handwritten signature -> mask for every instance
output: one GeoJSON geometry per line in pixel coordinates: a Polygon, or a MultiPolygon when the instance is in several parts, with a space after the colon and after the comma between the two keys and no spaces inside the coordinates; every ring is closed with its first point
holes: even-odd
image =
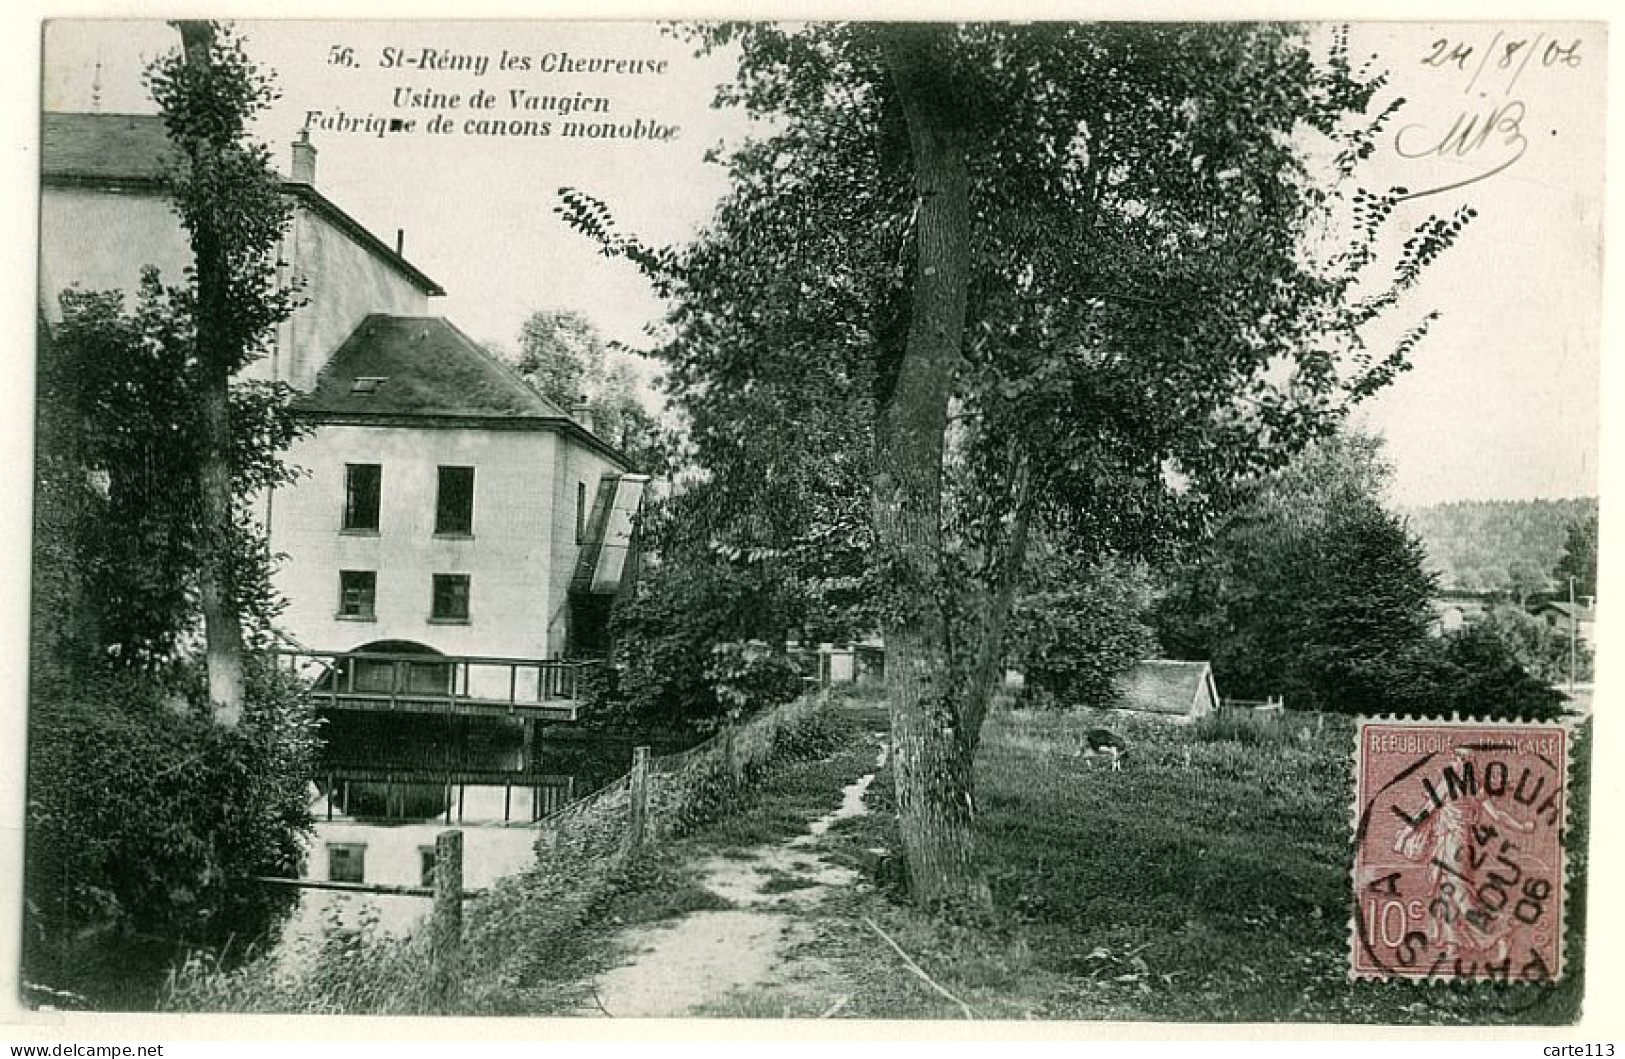
{"type": "Polygon", "coordinates": [[[1527,69],[1538,60],[1538,68],[1552,70],[1575,69],[1582,65],[1581,40],[1550,38],[1543,32],[1530,37],[1516,37],[1499,30],[1486,48],[1465,40],[1446,36],[1435,39],[1420,60],[1423,67],[1469,75],[1462,90],[1467,95],[1480,86],[1479,97],[1486,100],[1499,81],[1499,101],[1460,108],[1443,134],[1427,123],[1411,123],[1398,129],[1393,140],[1395,152],[1405,159],[1490,157],[1489,166],[1471,177],[1400,196],[1400,201],[1454,190],[1495,176],[1519,162],[1530,145],[1523,128],[1530,110],[1524,98],[1511,95],[1527,69]]]}
{"type": "Polygon", "coordinates": [[[1487,179],[1504,171],[1522,158],[1528,147],[1528,141],[1521,128],[1528,109],[1522,100],[1511,100],[1495,106],[1486,113],[1461,111],[1442,137],[1433,142],[1424,124],[1410,124],[1399,129],[1394,138],[1395,152],[1408,159],[1454,156],[1461,159],[1484,150],[1494,136],[1499,138],[1499,146],[1509,153],[1506,158],[1488,169],[1462,180],[1401,196],[1400,200],[1445,192],[1487,179]]]}

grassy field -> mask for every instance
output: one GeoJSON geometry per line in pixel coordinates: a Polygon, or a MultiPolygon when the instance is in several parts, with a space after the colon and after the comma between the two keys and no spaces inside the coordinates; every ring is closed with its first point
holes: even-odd
{"type": "MultiPolygon", "coordinates": [[[[828,993],[845,995],[842,1016],[959,1018],[963,1011],[908,969],[875,928],[893,938],[930,977],[986,1018],[1361,1022],[1420,1024],[1566,1023],[1577,1018],[1581,988],[1579,959],[1564,982],[1552,987],[1352,982],[1347,979],[1352,722],[1337,718],[1218,718],[1190,729],[1110,717],[1134,745],[1134,758],[1118,773],[1072,756],[1079,733],[1102,719],[1085,715],[1001,710],[990,719],[978,767],[980,848],[1000,912],[992,922],[947,925],[913,913],[898,892],[892,858],[873,851],[898,849],[886,774],[870,790],[871,815],[842,821],[825,837],[826,848],[869,873],[873,884],[824,907],[815,939],[802,954],[835,969],[828,993]]],[[[1570,953],[1577,953],[1583,909],[1584,855],[1571,862],[1570,953]]],[[[715,1013],[744,1016],[810,1014],[755,994],[715,1013]]],[[[1586,789],[1578,781],[1572,795],[1570,850],[1584,850],[1586,789]]]]}

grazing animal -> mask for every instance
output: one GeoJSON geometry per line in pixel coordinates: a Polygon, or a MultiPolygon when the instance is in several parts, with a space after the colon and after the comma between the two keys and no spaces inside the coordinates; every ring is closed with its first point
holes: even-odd
{"type": "Polygon", "coordinates": [[[1111,770],[1118,771],[1128,756],[1129,748],[1127,741],[1118,734],[1106,729],[1092,728],[1084,734],[1075,755],[1092,763],[1095,759],[1104,758],[1109,760],[1111,770]]]}

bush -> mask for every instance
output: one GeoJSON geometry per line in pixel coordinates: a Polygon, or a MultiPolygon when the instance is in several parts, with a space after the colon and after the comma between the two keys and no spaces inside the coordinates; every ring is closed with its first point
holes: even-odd
{"type": "Polygon", "coordinates": [[[1039,587],[1019,597],[1011,617],[1011,664],[1023,671],[1025,678],[1024,696],[1035,706],[1108,708],[1118,703],[1115,678],[1139,660],[1158,655],[1156,637],[1142,619],[1152,603],[1148,575],[1142,566],[1118,560],[1093,561],[1060,553],[1041,556],[1030,576],[1039,587]]]}
{"type": "Polygon", "coordinates": [[[604,724],[713,730],[729,715],[739,716],[792,698],[802,690],[795,666],[765,640],[750,640],[751,635],[772,638],[771,606],[756,576],[725,563],[696,564],[685,561],[664,563],[640,582],[634,594],[618,603],[611,621],[614,666],[592,703],[592,718],[604,724]]]}
{"type": "Polygon", "coordinates": [[[712,658],[706,672],[718,704],[731,716],[736,717],[793,700],[802,692],[803,682],[799,667],[783,652],[775,653],[764,641],[753,640],[744,642],[727,642],[714,645],[711,650],[712,658]]]}
{"type": "Polygon", "coordinates": [[[1481,625],[1468,625],[1444,638],[1442,649],[1441,678],[1437,699],[1445,711],[1473,717],[1553,719],[1562,715],[1563,695],[1529,673],[1495,629],[1481,625]]]}
{"type": "Polygon", "coordinates": [[[297,875],[302,851],[300,835],[311,827],[307,790],[315,744],[314,721],[294,686],[273,671],[250,675],[243,723],[233,731],[218,727],[187,693],[203,683],[194,672],[181,688],[127,670],[105,669],[88,676],[38,681],[31,706],[25,878],[25,967],[31,978],[53,984],[72,960],[70,939],[94,931],[130,931],[207,945],[260,936],[293,901],[292,894],[246,882],[251,875],[297,875]]]}
{"type": "Polygon", "coordinates": [[[1570,678],[1571,646],[1573,650],[1574,679],[1584,681],[1592,680],[1594,660],[1592,650],[1582,640],[1571,644],[1569,636],[1515,605],[1497,605],[1477,623],[1500,639],[1522,668],[1531,676],[1549,685],[1564,683],[1570,678]]]}

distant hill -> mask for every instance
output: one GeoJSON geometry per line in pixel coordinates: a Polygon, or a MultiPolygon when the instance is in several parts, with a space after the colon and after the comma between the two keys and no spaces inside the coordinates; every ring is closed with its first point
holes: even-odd
{"type": "Polygon", "coordinates": [[[1498,501],[1460,501],[1400,510],[1411,530],[1424,541],[1432,568],[1439,571],[1441,587],[1476,592],[1558,591],[1562,586],[1543,583],[1562,554],[1569,526],[1596,512],[1598,503],[1594,497],[1554,500],[1498,501]]]}

